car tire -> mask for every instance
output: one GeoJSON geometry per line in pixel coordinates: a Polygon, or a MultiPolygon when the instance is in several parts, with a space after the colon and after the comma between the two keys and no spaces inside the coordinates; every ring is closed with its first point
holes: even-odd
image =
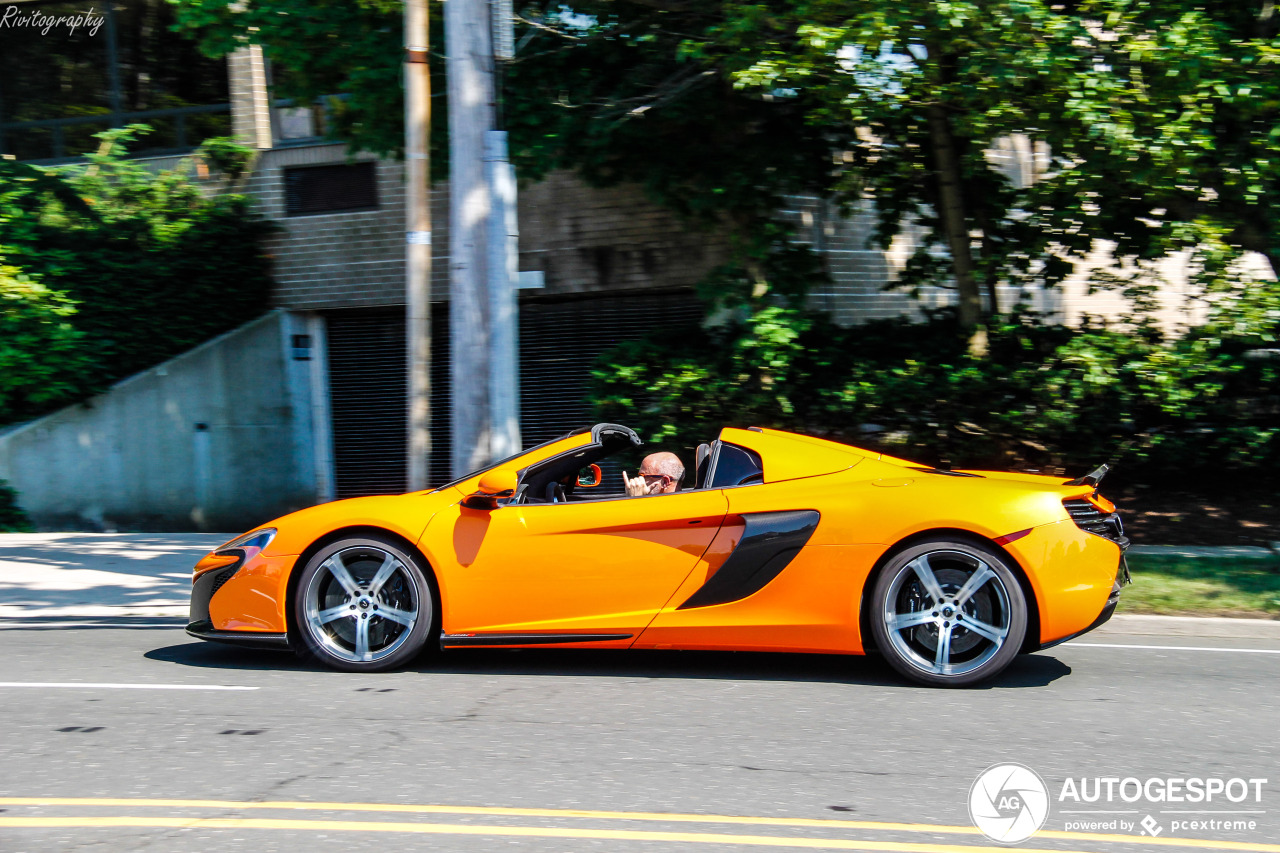
{"type": "Polygon", "coordinates": [[[346,538],[327,544],[308,559],[299,578],[293,605],[295,625],[305,655],[335,669],[358,672],[376,672],[394,668],[414,660],[437,629],[438,598],[429,572],[415,555],[391,537],[365,536],[346,538]]]}
{"type": "Polygon", "coordinates": [[[988,680],[1003,671],[1019,653],[1028,625],[1027,600],[1007,557],[991,546],[949,537],[919,542],[893,555],[884,565],[873,588],[869,611],[870,625],[878,650],[896,670],[911,680],[930,686],[964,687],[988,680]]]}

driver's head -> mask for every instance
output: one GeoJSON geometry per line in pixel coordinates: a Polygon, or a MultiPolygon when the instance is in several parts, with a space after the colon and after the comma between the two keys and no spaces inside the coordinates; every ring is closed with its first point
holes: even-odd
{"type": "Polygon", "coordinates": [[[663,494],[675,492],[681,483],[685,469],[679,458],[673,453],[664,451],[651,454],[643,458],[638,474],[644,478],[650,494],[663,494]]]}

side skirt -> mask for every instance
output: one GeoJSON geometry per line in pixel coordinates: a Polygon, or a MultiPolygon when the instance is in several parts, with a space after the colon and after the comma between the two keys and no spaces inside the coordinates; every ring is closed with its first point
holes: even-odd
{"type": "Polygon", "coordinates": [[[467,646],[496,646],[543,645],[573,643],[614,641],[630,639],[633,635],[627,634],[461,634],[449,635],[445,634],[440,637],[441,648],[467,646]]]}

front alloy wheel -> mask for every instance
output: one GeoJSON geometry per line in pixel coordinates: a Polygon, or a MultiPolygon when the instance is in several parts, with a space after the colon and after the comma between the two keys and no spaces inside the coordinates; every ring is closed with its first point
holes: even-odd
{"type": "Polygon", "coordinates": [[[991,678],[1006,668],[1018,653],[1027,629],[1027,604],[1021,587],[1008,565],[1008,558],[991,548],[972,542],[938,540],[918,544],[895,555],[885,566],[874,588],[871,613],[873,633],[879,649],[896,670],[916,681],[933,686],[966,686],[991,678]]]}
{"type": "Polygon", "coordinates": [[[420,652],[433,627],[434,596],[419,562],[390,539],[372,538],[350,538],[327,545],[309,560],[299,580],[295,605],[296,624],[309,653],[329,666],[350,671],[380,671],[406,663],[420,652]]]}

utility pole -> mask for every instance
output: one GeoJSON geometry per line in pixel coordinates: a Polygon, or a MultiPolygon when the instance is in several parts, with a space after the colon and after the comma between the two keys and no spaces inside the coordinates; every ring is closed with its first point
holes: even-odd
{"type": "Polygon", "coordinates": [[[430,370],[431,348],[430,295],[432,250],[430,198],[430,76],[428,60],[429,26],[428,0],[405,0],[404,36],[406,226],[406,331],[408,374],[407,486],[411,492],[427,487],[430,447],[430,370]]]}
{"type": "Polygon", "coordinates": [[[447,0],[445,11],[448,76],[450,151],[450,309],[452,471],[457,477],[520,449],[517,376],[515,368],[516,308],[514,293],[514,261],[510,260],[514,215],[514,187],[506,158],[505,134],[497,130],[498,86],[495,73],[494,22],[509,24],[496,14],[491,0],[447,0]]]}

